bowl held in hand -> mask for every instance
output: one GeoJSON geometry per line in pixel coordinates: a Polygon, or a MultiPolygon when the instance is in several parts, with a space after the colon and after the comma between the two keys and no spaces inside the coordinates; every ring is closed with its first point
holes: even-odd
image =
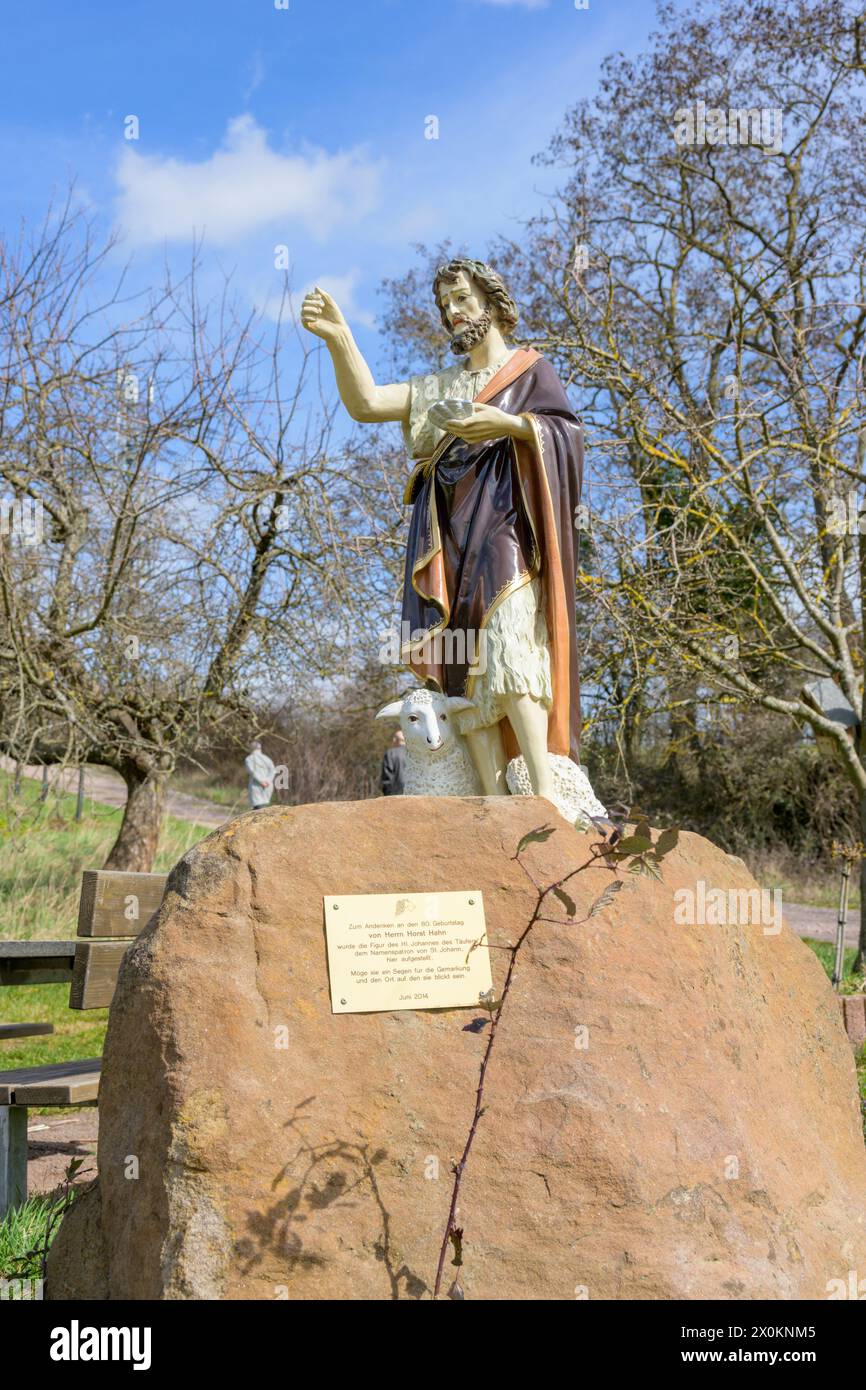
{"type": "Polygon", "coordinates": [[[468,418],[474,413],[474,403],[468,400],[453,398],[447,398],[434,402],[429,408],[427,413],[429,421],[439,428],[444,428],[447,422],[451,420],[460,420],[468,418]]]}

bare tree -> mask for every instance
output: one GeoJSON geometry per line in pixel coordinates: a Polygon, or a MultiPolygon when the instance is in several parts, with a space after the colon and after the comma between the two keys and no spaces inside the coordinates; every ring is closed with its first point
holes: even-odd
{"type": "MultiPolygon", "coordinates": [[[[664,4],[653,50],[634,64],[612,59],[605,65],[599,101],[570,111],[548,157],[570,170],[560,198],[533,226],[527,243],[507,248],[514,271],[524,275],[531,333],[581,387],[582,403],[597,449],[607,449],[599,500],[591,519],[600,564],[583,578],[585,594],[617,623],[638,684],[665,673],[671,705],[682,708],[708,698],[753,703],[799,723],[834,748],[859,799],[866,841],[866,740],[863,684],[864,488],[866,459],[863,407],[866,316],[866,145],[863,122],[866,15],[827,0],[758,5],[731,0],[687,15],[664,4]],[[855,734],[825,713],[808,687],[821,677],[834,681],[860,717],[855,734]]],[[[858,965],[866,958],[865,914],[858,965]]]]}
{"type": "Polygon", "coordinates": [[[393,589],[393,553],[399,512],[389,502],[395,491],[388,455],[360,463],[350,441],[334,441],[330,408],[315,396],[314,363],[291,322],[287,288],[275,327],[238,314],[228,298],[202,306],[194,273],[140,300],[126,295],[122,273],[108,295],[96,293],[111,271],[113,246],[94,247],[88,225],[70,202],[49,216],[35,237],[0,246],[0,462],[5,523],[0,541],[0,747],[20,761],[100,763],[118,770],[129,792],[120,833],[108,861],[110,867],[147,870],[156,851],[167,781],[180,754],[194,755],[204,732],[292,680],[293,672],[349,669],[393,589]]]}

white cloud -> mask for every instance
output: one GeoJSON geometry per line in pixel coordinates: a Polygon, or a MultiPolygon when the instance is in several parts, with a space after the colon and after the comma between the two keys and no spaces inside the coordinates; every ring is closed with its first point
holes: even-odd
{"type": "Polygon", "coordinates": [[[267,134],[249,114],[232,119],[221,147],[205,161],[195,162],[138,153],[130,144],[124,147],[115,176],[119,188],[117,216],[132,244],[190,240],[193,234],[203,234],[210,244],[229,245],[262,228],[301,229],[318,241],[342,222],[350,226],[377,206],[382,165],[361,148],[333,154],[309,146],[298,154],[282,154],[268,147],[267,134]]]}
{"type": "Polygon", "coordinates": [[[253,94],[263,83],[265,76],[264,62],[260,52],[256,51],[247,66],[248,81],[244,93],[244,103],[248,103],[253,94]]]}
{"type": "Polygon", "coordinates": [[[299,314],[301,303],[305,294],[316,286],[323,289],[333,297],[350,323],[359,324],[372,328],[377,324],[374,315],[357,304],[355,298],[356,289],[362,277],[359,269],[354,268],[342,275],[324,273],[308,283],[300,292],[296,300],[296,306],[299,314]]]}
{"type": "Polygon", "coordinates": [[[248,287],[249,298],[256,309],[269,319],[276,321],[282,315],[286,321],[293,316],[299,322],[302,301],[306,294],[316,286],[326,290],[336,301],[350,324],[376,328],[375,316],[356,302],[355,296],[357,288],[362,279],[361,271],[355,267],[342,274],[321,274],[310,280],[300,290],[290,292],[288,305],[283,304],[282,287],[276,289],[260,278],[248,287]]]}

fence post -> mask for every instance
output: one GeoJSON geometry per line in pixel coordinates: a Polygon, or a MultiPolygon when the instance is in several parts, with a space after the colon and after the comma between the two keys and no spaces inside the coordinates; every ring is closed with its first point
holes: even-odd
{"type": "Polygon", "coordinates": [[[83,765],[79,767],[78,778],[78,785],[75,818],[76,822],[80,822],[82,818],[85,788],[85,770],[83,765]]]}
{"type": "Polygon", "coordinates": [[[39,800],[44,803],[47,799],[49,789],[48,766],[47,764],[43,764],[42,773],[42,783],[39,800]]]}

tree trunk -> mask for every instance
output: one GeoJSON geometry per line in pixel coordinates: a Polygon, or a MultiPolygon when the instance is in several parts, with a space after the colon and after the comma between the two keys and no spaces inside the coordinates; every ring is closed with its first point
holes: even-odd
{"type": "Polygon", "coordinates": [[[128,794],[120,831],[105,864],[105,868],[133,872],[151,872],[157,850],[165,803],[167,774],[162,771],[145,771],[131,764],[120,769],[128,788],[128,794]]]}
{"type": "MultiPolygon", "coordinates": [[[[866,965],[866,853],[861,852],[859,881],[860,891],[860,924],[857,954],[853,966],[855,972],[862,971],[866,965]]],[[[866,794],[861,794],[859,799],[860,833],[861,842],[866,846],[866,794]]]]}
{"type": "MultiPolygon", "coordinates": [[[[668,739],[664,765],[677,785],[684,789],[689,781],[696,782],[700,769],[701,739],[695,726],[696,706],[691,702],[670,710],[668,739]]],[[[678,681],[668,680],[668,692],[673,702],[684,701],[694,701],[697,691],[697,682],[693,680],[678,681]]]]}

